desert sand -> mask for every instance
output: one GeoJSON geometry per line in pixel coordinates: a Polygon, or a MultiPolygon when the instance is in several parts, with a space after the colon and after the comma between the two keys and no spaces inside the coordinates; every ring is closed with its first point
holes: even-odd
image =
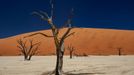
{"type": "MultiPolygon", "coordinates": [[[[121,54],[124,55],[130,55],[134,54],[134,31],[132,30],[122,30],[106,29],[88,28],[75,28],[71,31],[74,32],[75,32],[75,34],[66,39],[65,44],[66,47],[71,44],[75,49],[74,54],[79,55],[118,55],[118,49],[121,48],[121,54]]],[[[17,40],[33,33],[40,32],[42,32],[49,35],[52,35],[50,30],[40,30],[42,31],[38,31],[22,34],[6,38],[0,39],[0,54],[1,56],[8,55],[20,55],[19,49],[17,48],[17,44],[16,40],[17,40]]],[[[26,39],[34,39],[35,42],[41,42],[41,44],[39,48],[39,54],[37,55],[54,55],[55,53],[55,47],[54,45],[53,38],[49,38],[39,35],[26,39]]],[[[66,28],[60,30],[61,32],[59,36],[59,37],[65,32],[66,28]]],[[[65,54],[68,54],[68,51],[66,50],[65,54]]]]}
{"type": "MultiPolygon", "coordinates": [[[[69,59],[69,58],[70,57],[66,56],[64,58],[64,63],[63,70],[66,75],[133,75],[134,73],[134,56],[97,56],[79,57],[74,57],[73,59],[69,59]]],[[[55,62],[56,58],[55,56],[34,56],[31,61],[24,61],[22,56],[1,56],[0,59],[0,75],[43,75],[41,74],[47,75],[49,75],[45,73],[48,73],[53,70],[54,70],[55,66],[55,62]]]]}

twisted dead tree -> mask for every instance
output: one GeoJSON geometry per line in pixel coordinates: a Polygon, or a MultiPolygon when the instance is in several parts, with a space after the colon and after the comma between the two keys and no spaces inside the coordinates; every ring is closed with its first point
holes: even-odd
{"type": "Polygon", "coordinates": [[[18,40],[17,41],[18,45],[17,46],[20,50],[20,51],[24,56],[24,60],[29,60],[27,61],[31,60],[32,56],[38,53],[38,50],[40,43],[33,43],[33,40],[29,40],[29,43],[26,43],[28,42],[21,39],[20,39],[18,40]],[[28,46],[28,44],[29,44],[29,45],[28,46]]]}
{"type": "Polygon", "coordinates": [[[67,48],[68,51],[69,49],[70,59],[72,59],[73,55],[73,53],[75,49],[72,45],[69,45],[67,48]]]}
{"type": "Polygon", "coordinates": [[[42,35],[46,37],[50,37],[54,39],[54,41],[56,49],[56,57],[57,55],[56,65],[55,69],[53,73],[55,73],[55,75],[62,75],[63,59],[65,48],[64,47],[64,43],[65,39],[74,34],[74,32],[70,33],[70,32],[72,29],[71,23],[72,19],[71,21],[73,13],[73,9],[72,9],[68,19],[64,25],[62,26],[68,26],[66,29],[66,30],[60,38],[59,36],[60,28],[57,28],[55,24],[53,22],[53,8],[54,8],[52,0],[50,0],[51,10],[51,15],[49,16],[47,12],[40,11],[31,13],[38,16],[44,21],[47,21],[48,25],[49,24],[52,31],[52,35],[48,35],[40,32],[35,33],[25,37],[25,38],[28,37],[34,36],[40,34],[38,35],[42,35]]]}

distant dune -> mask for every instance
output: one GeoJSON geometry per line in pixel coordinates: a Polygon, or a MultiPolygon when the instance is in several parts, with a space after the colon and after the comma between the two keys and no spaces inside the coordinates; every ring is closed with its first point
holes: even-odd
{"type": "MultiPolygon", "coordinates": [[[[122,30],[104,29],[86,28],[75,28],[71,31],[74,32],[75,32],[75,34],[66,39],[65,43],[66,49],[67,47],[67,46],[71,44],[75,49],[74,54],[77,55],[118,55],[119,51],[118,52],[118,48],[121,48],[121,54],[124,55],[129,55],[134,54],[134,31],[130,30],[122,30]]],[[[32,32],[28,33],[22,34],[15,36],[2,39],[0,39],[0,54],[1,56],[8,55],[20,55],[19,49],[17,48],[17,44],[16,40],[33,33],[35,33],[36,32],[32,32]]],[[[39,48],[39,54],[37,55],[51,55],[55,54],[55,48],[53,40],[53,38],[50,38],[39,35],[35,35],[37,36],[34,36],[26,39],[35,39],[33,40],[37,42],[41,42],[41,44],[39,48]]],[[[46,34],[51,35],[51,31],[49,30],[46,30],[42,31],[35,31],[38,32],[42,32],[46,34]]],[[[59,36],[60,36],[65,32],[66,28],[62,29],[61,28],[61,32],[59,36]]],[[[65,54],[69,54],[68,53],[67,48],[65,53],[65,54]]]]}

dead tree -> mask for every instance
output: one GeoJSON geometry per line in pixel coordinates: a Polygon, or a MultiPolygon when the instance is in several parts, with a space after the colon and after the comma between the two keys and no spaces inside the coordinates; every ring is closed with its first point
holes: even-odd
{"type": "Polygon", "coordinates": [[[20,50],[20,51],[24,56],[24,60],[31,60],[32,56],[36,54],[37,54],[40,43],[33,43],[33,40],[29,40],[29,43],[27,45],[27,41],[25,41],[21,39],[20,39],[18,40],[17,41],[18,45],[17,46],[20,50]]]}
{"type": "Polygon", "coordinates": [[[65,39],[74,34],[74,32],[70,33],[70,32],[72,29],[71,23],[73,8],[70,15],[69,14],[69,18],[65,24],[65,25],[62,26],[67,26],[68,25],[68,27],[66,29],[66,30],[60,38],[59,36],[60,28],[57,28],[55,24],[53,22],[53,8],[54,8],[52,0],[50,1],[51,9],[51,15],[49,16],[47,12],[40,11],[36,12],[33,12],[33,14],[39,16],[43,21],[47,21],[50,26],[50,27],[52,31],[52,35],[48,35],[40,32],[35,33],[25,37],[29,37],[40,34],[41,35],[45,36],[46,37],[52,37],[54,40],[55,45],[56,49],[56,54],[57,58],[56,63],[55,72],[54,70],[55,75],[62,75],[63,60],[64,52],[65,51],[64,47],[64,43],[65,39]]]}
{"type": "Polygon", "coordinates": [[[121,50],[123,48],[117,48],[118,50],[118,55],[121,56],[122,55],[121,50]]]}
{"type": "Polygon", "coordinates": [[[70,59],[72,59],[73,55],[73,53],[75,49],[72,45],[69,45],[67,48],[68,51],[69,49],[70,59]]]}

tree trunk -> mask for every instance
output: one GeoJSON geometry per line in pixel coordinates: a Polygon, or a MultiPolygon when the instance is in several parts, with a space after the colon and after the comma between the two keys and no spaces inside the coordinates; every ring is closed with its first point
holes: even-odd
{"type": "Polygon", "coordinates": [[[121,49],[119,49],[119,53],[118,53],[120,57],[121,55],[121,49]]]}
{"type": "Polygon", "coordinates": [[[72,51],[70,51],[70,59],[72,59],[72,51]]]}
{"type": "Polygon", "coordinates": [[[59,51],[57,54],[57,58],[56,67],[56,71],[55,75],[62,75],[62,71],[63,63],[63,58],[64,52],[60,51],[62,50],[57,50],[59,51]]]}
{"type": "Polygon", "coordinates": [[[29,55],[28,61],[29,60],[31,60],[32,55],[29,55]]]}
{"type": "Polygon", "coordinates": [[[55,75],[62,75],[62,71],[63,63],[64,49],[65,51],[64,45],[64,41],[60,47],[57,47],[56,53],[57,51],[57,57],[56,68],[55,75]]]}
{"type": "Polygon", "coordinates": [[[24,60],[27,60],[28,58],[28,56],[26,55],[24,55],[24,60]]]}

